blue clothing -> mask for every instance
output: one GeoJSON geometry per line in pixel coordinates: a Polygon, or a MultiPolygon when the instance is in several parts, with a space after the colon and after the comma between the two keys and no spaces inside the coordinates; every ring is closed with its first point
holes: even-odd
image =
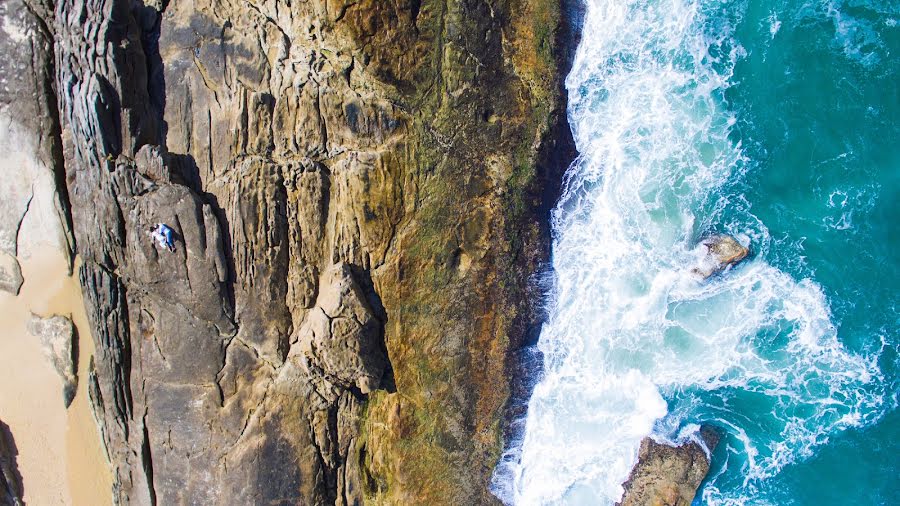
{"type": "Polygon", "coordinates": [[[173,232],[171,228],[161,223],[160,227],[160,231],[164,238],[167,248],[174,248],[173,232]]]}
{"type": "Polygon", "coordinates": [[[164,224],[158,223],[151,233],[151,237],[162,247],[174,252],[175,249],[174,244],[174,232],[171,228],[164,224]]]}

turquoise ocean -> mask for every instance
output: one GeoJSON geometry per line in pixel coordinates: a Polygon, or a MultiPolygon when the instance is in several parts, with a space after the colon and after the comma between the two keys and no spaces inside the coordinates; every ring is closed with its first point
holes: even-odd
{"type": "Polygon", "coordinates": [[[574,65],[565,83],[569,96],[568,116],[579,154],[567,172],[561,198],[553,214],[553,288],[538,346],[544,360],[518,434],[494,472],[493,490],[506,504],[614,504],[644,436],[677,444],[695,438],[701,424],[713,425],[723,436],[695,504],[848,505],[900,504],[900,335],[900,40],[900,2],[881,0],[587,0],[574,65]],[[729,233],[751,249],[750,259],[705,281],[690,271],[704,256],[699,240],[712,233],[729,233]]]}

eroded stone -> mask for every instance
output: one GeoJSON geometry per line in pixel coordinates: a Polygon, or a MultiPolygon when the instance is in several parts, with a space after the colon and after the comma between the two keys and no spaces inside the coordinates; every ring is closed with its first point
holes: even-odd
{"type": "Polygon", "coordinates": [[[718,443],[719,437],[715,430],[709,427],[702,427],[700,436],[706,448],[694,440],[676,447],[657,442],[648,436],[641,443],[637,463],[624,485],[625,491],[620,506],[690,506],[702,481],[708,472],[710,464],[707,452],[712,452],[718,443]]]}
{"type": "Polygon", "coordinates": [[[15,256],[4,251],[0,251],[0,289],[8,292],[14,295],[18,295],[24,280],[19,262],[15,256]]]}
{"type": "Polygon", "coordinates": [[[44,355],[50,362],[63,381],[63,398],[66,408],[70,405],[75,395],[78,383],[76,373],[75,333],[75,328],[70,318],[66,316],[58,315],[43,317],[33,314],[27,324],[28,332],[40,339],[44,355]]]}
{"type": "Polygon", "coordinates": [[[344,386],[356,386],[364,395],[379,387],[388,363],[383,347],[383,324],[374,313],[366,299],[363,290],[354,278],[350,265],[342,263],[326,269],[320,282],[320,292],[314,308],[308,313],[307,320],[298,332],[299,345],[302,352],[328,375],[344,386]]]}
{"type": "Polygon", "coordinates": [[[707,278],[728,268],[744,260],[749,254],[749,249],[741,244],[737,239],[730,235],[724,234],[716,234],[705,238],[701,242],[701,247],[705,249],[705,255],[698,266],[691,271],[701,276],[707,278]]]}

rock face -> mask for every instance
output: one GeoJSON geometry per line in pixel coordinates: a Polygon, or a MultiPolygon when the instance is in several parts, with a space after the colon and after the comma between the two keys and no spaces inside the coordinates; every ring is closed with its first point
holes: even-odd
{"type": "Polygon", "coordinates": [[[49,317],[42,317],[33,314],[27,324],[28,332],[40,339],[45,356],[52,365],[63,381],[63,398],[66,408],[70,405],[75,395],[78,383],[76,374],[77,368],[77,357],[75,352],[74,343],[76,343],[75,328],[71,320],[67,316],[56,315],[49,317]]]}
{"type": "Polygon", "coordinates": [[[725,234],[716,234],[703,239],[701,242],[702,247],[705,248],[705,256],[698,267],[694,268],[693,272],[705,278],[722,271],[731,266],[736,264],[746,258],[749,253],[749,249],[741,244],[732,236],[725,234]]]}
{"type": "Polygon", "coordinates": [[[0,420],[0,505],[5,506],[22,506],[24,503],[22,499],[23,495],[21,475],[19,473],[16,458],[18,454],[14,440],[8,426],[0,420]]]}
{"type": "Polygon", "coordinates": [[[509,392],[508,357],[537,319],[529,278],[548,257],[545,211],[567,160],[552,162],[563,111],[556,53],[558,5],[541,0],[473,1],[196,1],[60,0],[53,6],[27,0],[54,49],[36,59],[53,68],[61,127],[47,137],[60,145],[77,251],[84,261],[79,272],[96,351],[88,388],[115,476],[114,500],[122,504],[481,504],[497,502],[487,490],[490,472],[501,450],[501,420],[509,392]],[[145,232],[158,221],[175,230],[176,252],[156,249],[145,232]]]}
{"type": "Polygon", "coordinates": [[[24,282],[19,262],[15,255],[5,251],[0,251],[0,290],[16,295],[18,295],[21,287],[24,282]]]}
{"type": "Polygon", "coordinates": [[[320,291],[315,305],[308,315],[298,334],[299,348],[311,364],[319,368],[325,377],[333,383],[348,388],[357,387],[362,394],[367,394],[379,387],[388,364],[383,342],[383,319],[378,318],[368,304],[364,293],[352,275],[350,266],[342,263],[327,269],[319,283],[320,291]]]}
{"type": "Polygon", "coordinates": [[[50,247],[68,258],[73,247],[63,180],[64,172],[56,98],[53,88],[53,37],[46,24],[36,13],[48,14],[47,7],[40,3],[29,4],[20,0],[6,0],[0,4],[0,82],[0,169],[3,175],[0,179],[0,289],[17,295],[24,280],[19,260],[40,253],[50,247]]]}
{"type": "MultiPolygon", "coordinates": [[[[624,506],[690,506],[701,483],[709,470],[709,459],[703,446],[694,441],[675,447],[659,443],[648,437],[643,440],[639,451],[638,462],[624,485],[625,491],[622,501],[618,504],[624,506]]],[[[718,443],[719,437],[713,428],[705,427],[701,431],[701,438],[709,452],[713,451],[718,443]]]]}

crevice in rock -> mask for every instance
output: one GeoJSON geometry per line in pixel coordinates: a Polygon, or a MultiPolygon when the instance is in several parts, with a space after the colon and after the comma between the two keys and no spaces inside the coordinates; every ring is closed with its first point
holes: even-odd
{"type": "Polygon", "coordinates": [[[218,92],[211,83],[211,80],[205,68],[200,62],[196,55],[193,59],[193,62],[196,69],[201,78],[201,81],[206,88],[211,92],[214,100],[217,106],[221,109],[222,105],[220,101],[218,96],[218,92]]]}
{"type": "MultiPolygon", "coordinates": [[[[246,0],[242,3],[247,6],[252,10],[262,17],[269,23],[273,25],[283,36],[290,40],[290,38],[287,34],[285,30],[277,23],[277,21],[267,14],[263,12],[260,8],[251,2],[246,0]]],[[[264,41],[260,41],[263,43],[260,45],[264,45],[264,41]]]]}
{"type": "Polygon", "coordinates": [[[166,91],[165,77],[162,58],[160,54],[159,43],[161,28],[162,16],[169,2],[165,2],[160,11],[145,5],[135,5],[134,10],[134,15],[140,27],[141,33],[140,39],[144,57],[145,71],[147,75],[146,89],[149,99],[150,110],[154,114],[158,131],[153,136],[163,144],[166,137],[166,125],[164,121],[166,102],[166,91]]]}
{"type": "Polygon", "coordinates": [[[253,420],[258,420],[265,412],[265,406],[270,394],[271,389],[275,384],[275,380],[270,380],[263,392],[262,398],[258,402],[255,407],[248,409],[247,413],[244,418],[241,428],[236,438],[227,445],[227,449],[222,452],[223,456],[227,456],[235,446],[239,444],[246,433],[247,430],[253,420]]]}
{"type": "Polygon", "coordinates": [[[157,505],[157,496],[153,479],[153,467],[151,446],[146,421],[147,413],[145,412],[142,421],[143,430],[141,448],[141,461],[147,482],[148,492],[152,506],[157,505]]]}
{"type": "Polygon", "coordinates": [[[347,12],[353,7],[357,5],[357,2],[350,2],[341,6],[340,10],[335,18],[334,22],[337,23],[341,21],[345,17],[347,12]]]}
{"type": "Polygon", "coordinates": [[[131,378],[131,351],[127,303],[122,282],[118,276],[101,265],[87,258],[79,270],[79,279],[87,300],[94,300],[91,308],[95,312],[87,314],[95,330],[94,337],[97,349],[95,353],[114,376],[108,379],[114,396],[115,420],[123,431],[124,439],[128,439],[128,422],[131,418],[132,409],[131,378]]]}
{"type": "MultiPolygon", "coordinates": [[[[41,34],[46,40],[47,59],[44,63],[46,67],[41,76],[35,75],[35,81],[45,92],[41,98],[47,102],[38,105],[40,109],[42,105],[46,108],[45,116],[51,123],[45,127],[46,136],[42,136],[41,143],[48,144],[46,151],[49,155],[48,165],[53,174],[55,189],[59,200],[62,223],[68,245],[69,274],[71,274],[76,249],[71,206],[66,179],[65,157],[63,151],[61,117],[56,89],[56,66],[54,36],[52,26],[54,21],[45,19],[29,1],[24,1],[24,5],[34,18],[41,34]]],[[[52,10],[46,14],[52,16],[52,10]]]]}
{"type": "Polygon", "coordinates": [[[418,27],[417,23],[420,10],[421,6],[421,0],[410,0],[410,13],[411,21],[418,34],[418,27]]]}
{"type": "Polygon", "coordinates": [[[20,218],[19,219],[16,226],[15,237],[15,254],[19,253],[18,249],[19,239],[20,234],[22,226],[29,211],[34,198],[34,189],[32,184],[31,194],[26,202],[25,207],[20,218]]]}
{"type": "Polygon", "coordinates": [[[100,434],[101,444],[108,463],[111,462],[111,458],[108,435],[102,416],[105,411],[103,398],[95,368],[94,355],[89,358],[88,373],[88,395],[91,406],[91,413],[100,434]]]}

